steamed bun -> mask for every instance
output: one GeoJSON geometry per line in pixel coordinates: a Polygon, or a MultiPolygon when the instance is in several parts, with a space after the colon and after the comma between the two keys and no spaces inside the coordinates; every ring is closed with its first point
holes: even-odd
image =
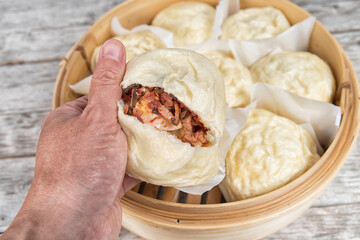
{"type": "Polygon", "coordinates": [[[263,8],[249,8],[241,10],[235,14],[228,17],[224,22],[222,26],[222,33],[221,38],[224,39],[251,40],[254,39],[262,39],[274,37],[289,28],[290,28],[290,25],[284,14],[280,10],[270,7],[263,8]]]}
{"type": "Polygon", "coordinates": [[[209,51],[205,52],[202,52],[202,54],[211,60],[219,69],[222,74],[225,86],[226,100],[229,107],[234,108],[240,107],[244,107],[250,103],[250,99],[252,82],[250,71],[243,65],[239,62],[234,59],[229,55],[223,52],[217,51],[209,51]]]}
{"type": "MultiPolygon", "coordinates": [[[[113,37],[113,38],[118,40],[122,42],[126,50],[126,60],[127,62],[137,55],[157,49],[166,47],[164,43],[154,34],[148,31],[142,31],[140,32],[132,33],[124,35],[120,35],[113,37]]],[[[91,70],[94,71],[96,66],[101,46],[98,46],[93,52],[91,60],[91,70]]]]}
{"type": "Polygon", "coordinates": [[[300,96],[320,101],[328,102],[332,102],[335,92],[335,80],[330,68],[327,63],[317,56],[308,52],[282,52],[272,55],[266,56],[256,62],[251,68],[252,77],[254,82],[263,82],[291,92],[300,96]]]}
{"type": "Polygon", "coordinates": [[[308,132],[302,127],[289,120],[262,109],[255,109],[250,112],[245,126],[238,134],[234,140],[226,157],[226,174],[225,178],[221,184],[221,188],[227,201],[233,201],[245,199],[257,196],[277,189],[295,179],[311,167],[320,157],[317,153],[316,148],[316,144],[308,132]]]}
{"type": "Polygon", "coordinates": [[[174,33],[174,46],[184,46],[191,45],[203,42],[206,40],[211,38],[212,34],[215,15],[215,9],[211,6],[207,4],[199,2],[178,2],[166,8],[158,13],[152,21],[152,25],[156,26],[161,27],[170,31],[174,33]]]}
{"type": "Polygon", "coordinates": [[[183,142],[170,132],[157,130],[151,124],[143,124],[138,118],[124,114],[124,101],[120,100],[118,104],[119,108],[118,115],[119,121],[127,137],[128,145],[128,153],[127,174],[147,182],[159,185],[177,187],[189,186],[204,183],[216,175],[219,169],[218,148],[220,139],[224,128],[226,107],[224,85],[220,72],[212,62],[205,57],[193,51],[180,49],[158,49],[133,58],[128,64],[124,78],[121,84],[125,92],[135,84],[152,88],[156,87],[160,88],[177,99],[189,109],[200,117],[201,121],[208,130],[206,136],[209,144],[205,146],[192,146],[187,142],[183,142]]]}

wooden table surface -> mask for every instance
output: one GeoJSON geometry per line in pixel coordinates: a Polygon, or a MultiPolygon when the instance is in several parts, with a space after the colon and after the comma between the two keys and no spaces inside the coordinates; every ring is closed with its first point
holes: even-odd
{"type": "MultiPolygon", "coordinates": [[[[0,233],[4,231],[9,225],[18,211],[25,197],[33,178],[35,152],[42,121],[51,109],[52,93],[60,61],[74,44],[101,15],[123,1],[119,0],[63,0],[59,1],[39,0],[16,0],[10,1],[0,0],[0,233]]],[[[328,188],[306,213],[289,226],[267,238],[270,239],[360,239],[360,143],[359,139],[347,161],[337,176],[328,188]]],[[[319,19],[335,37],[345,49],[353,64],[358,75],[360,71],[360,0],[292,0],[297,4],[307,10],[319,19]]],[[[141,239],[123,228],[120,240],[141,239]]]]}

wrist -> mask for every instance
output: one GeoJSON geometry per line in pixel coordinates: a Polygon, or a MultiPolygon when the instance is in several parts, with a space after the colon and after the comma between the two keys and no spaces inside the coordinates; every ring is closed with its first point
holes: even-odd
{"type": "Polygon", "coordinates": [[[0,240],[15,239],[23,240],[32,239],[51,239],[55,240],[60,239],[78,239],[82,234],[79,230],[81,229],[80,222],[74,222],[74,212],[68,207],[58,201],[54,201],[51,197],[44,197],[39,194],[34,194],[33,188],[29,192],[24,202],[22,207],[10,226],[9,227],[0,238],[0,240]]]}
{"type": "Polygon", "coordinates": [[[24,240],[27,239],[40,239],[41,235],[39,229],[39,223],[33,219],[32,219],[31,215],[24,214],[24,213],[20,211],[13,221],[9,227],[0,238],[1,240],[14,239],[24,240]]]}

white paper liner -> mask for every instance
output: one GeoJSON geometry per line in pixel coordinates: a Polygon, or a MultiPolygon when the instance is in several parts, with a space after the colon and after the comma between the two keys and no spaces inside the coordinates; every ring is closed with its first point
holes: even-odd
{"type": "Polygon", "coordinates": [[[233,39],[229,40],[229,45],[232,51],[235,58],[246,66],[250,66],[254,63],[259,59],[273,51],[277,48],[281,48],[285,51],[305,51],[308,49],[310,38],[312,31],[314,25],[316,21],[316,17],[309,17],[303,21],[292,26],[292,27],[273,38],[255,40],[243,41],[233,39]]]}
{"type": "MultiPolygon", "coordinates": [[[[285,51],[306,51],[308,48],[310,37],[316,18],[312,16],[292,26],[280,34],[272,38],[252,40],[243,40],[229,39],[229,45],[235,58],[246,66],[250,66],[257,61],[257,60],[273,51],[276,47],[280,47],[285,51]]],[[[214,39],[218,39],[221,35],[221,27],[225,19],[229,16],[239,11],[241,3],[237,0],[221,0],[216,8],[216,12],[214,24],[213,37],[214,39]]]]}
{"type": "Polygon", "coordinates": [[[78,82],[73,85],[69,85],[70,88],[76,93],[84,95],[87,95],[89,92],[90,87],[91,83],[92,75],[91,75],[87,77],[78,82]]]}
{"type": "Polygon", "coordinates": [[[117,17],[114,17],[111,22],[111,29],[114,35],[122,35],[139,32],[144,31],[149,31],[151,32],[155,35],[160,38],[167,48],[171,48],[174,47],[173,42],[173,33],[165,29],[155,26],[142,24],[137,26],[130,30],[124,28],[119,22],[117,17]]]}
{"type": "Polygon", "coordinates": [[[212,38],[214,39],[218,39],[221,35],[222,31],[221,32],[221,27],[225,19],[229,16],[239,11],[240,9],[240,1],[238,0],[221,0],[218,4],[216,8],[216,11],[214,23],[212,38]]]}
{"type": "Polygon", "coordinates": [[[209,51],[220,51],[230,53],[231,51],[228,40],[212,39],[210,39],[202,43],[194,45],[183,47],[176,47],[178,48],[191,50],[195,51],[199,53],[209,51]]]}
{"type": "Polygon", "coordinates": [[[224,128],[224,132],[219,144],[219,151],[218,156],[219,154],[220,165],[218,173],[211,179],[207,182],[199,185],[194,186],[182,187],[178,187],[177,189],[184,192],[197,195],[200,195],[207,191],[211,190],[214,186],[218,185],[222,181],[225,176],[225,159],[227,152],[228,151],[230,147],[232,142],[230,133],[225,129],[224,128]]]}
{"type": "Polygon", "coordinates": [[[326,148],[329,147],[337,132],[341,121],[341,108],[335,105],[328,103],[305,98],[267,84],[258,82],[253,85],[251,97],[251,102],[257,102],[257,107],[269,110],[281,116],[284,116],[298,124],[310,123],[313,128],[317,138],[321,145],[326,148]]]}

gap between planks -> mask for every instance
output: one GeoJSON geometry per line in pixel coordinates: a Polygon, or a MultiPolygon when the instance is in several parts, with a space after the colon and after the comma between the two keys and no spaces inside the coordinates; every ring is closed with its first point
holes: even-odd
{"type": "Polygon", "coordinates": [[[22,59],[8,61],[0,62],[0,67],[7,66],[16,65],[29,64],[44,63],[56,61],[59,62],[65,58],[59,57],[54,57],[52,58],[47,58],[35,60],[20,60],[22,59]]]}

